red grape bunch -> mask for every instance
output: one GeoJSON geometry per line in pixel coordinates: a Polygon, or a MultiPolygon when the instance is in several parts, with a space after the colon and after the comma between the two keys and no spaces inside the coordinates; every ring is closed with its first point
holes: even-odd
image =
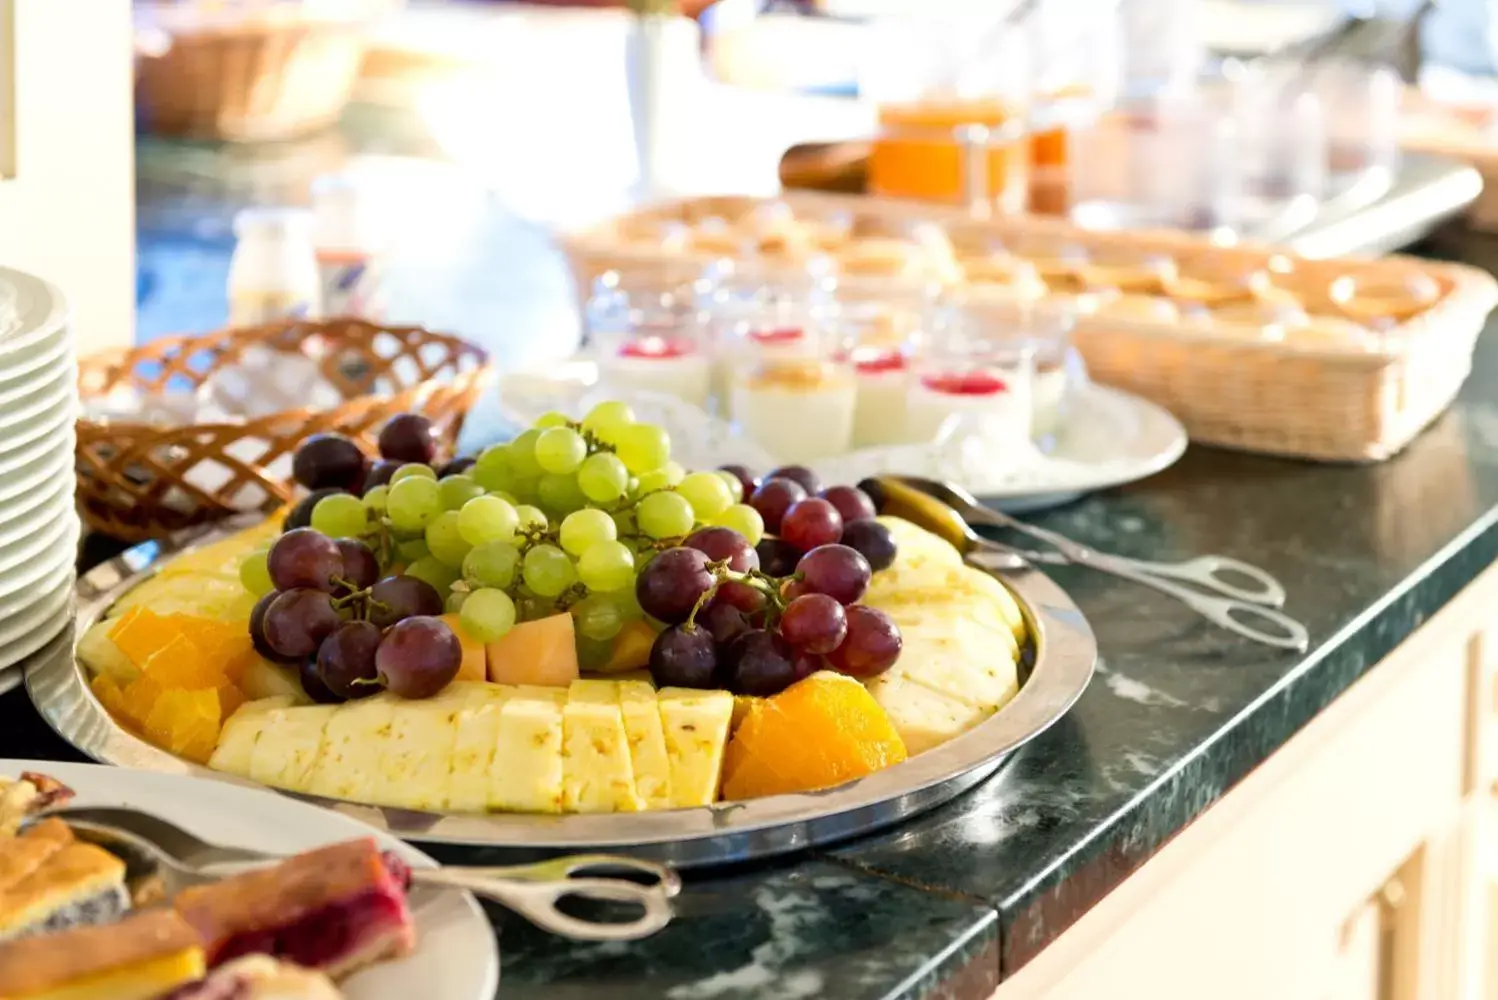
{"type": "Polygon", "coordinates": [[[876,511],[868,495],[851,485],[822,489],[814,473],[801,467],[778,468],[758,484],[742,466],[721,469],[738,479],[768,533],[755,547],[739,532],[721,526],[703,527],[647,562],[636,580],[636,599],[645,613],[666,625],[651,649],[650,669],[657,686],[726,688],[738,694],[768,696],[820,669],[829,668],[861,679],[877,676],[895,663],[903,644],[897,627],[885,613],[859,604],[874,571],[891,565],[897,552],[890,531],[874,519],[876,511]]]}

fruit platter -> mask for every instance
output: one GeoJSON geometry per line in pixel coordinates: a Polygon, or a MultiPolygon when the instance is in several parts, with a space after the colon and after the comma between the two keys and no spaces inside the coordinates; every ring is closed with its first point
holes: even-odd
{"type": "Polygon", "coordinates": [[[107,763],[248,781],[306,797],[407,838],[545,852],[610,848],[684,864],[718,862],[802,847],[892,823],[970,788],[1067,710],[1090,680],[1097,649],[1083,616],[1047,577],[1011,557],[968,553],[942,515],[911,520],[879,513],[886,481],[823,485],[808,468],[685,470],[672,460],[669,435],[615,400],[577,414],[547,413],[512,441],[442,463],[430,424],[417,414],[398,414],[381,430],[377,457],[338,435],[314,435],[299,446],[293,466],[307,496],[273,516],[135,548],[83,576],[75,641],[34,657],[26,681],[47,721],[84,753],[107,763]]]}

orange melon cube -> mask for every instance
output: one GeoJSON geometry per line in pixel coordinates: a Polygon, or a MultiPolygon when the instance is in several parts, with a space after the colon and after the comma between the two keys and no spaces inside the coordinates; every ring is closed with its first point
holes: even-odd
{"type": "Polygon", "coordinates": [[[153,741],[177,754],[199,761],[206,761],[216,744],[220,728],[220,707],[217,690],[183,691],[165,691],[158,700],[146,722],[146,733],[153,741]]]}
{"type": "Polygon", "coordinates": [[[194,690],[215,688],[225,681],[225,676],[219,666],[206,658],[199,646],[186,636],[178,634],[149,657],[142,665],[143,672],[167,690],[194,690]]]}
{"type": "Polygon", "coordinates": [[[239,707],[247,701],[246,695],[232,682],[227,681],[216,688],[220,709],[220,723],[232,715],[239,707]]]}
{"type": "Polygon", "coordinates": [[[615,638],[609,660],[599,671],[604,673],[613,674],[646,668],[648,664],[650,652],[657,635],[655,629],[647,622],[637,619],[626,623],[615,638]]]}
{"type": "Polygon", "coordinates": [[[126,657],[138,668],[142,668],[151,655],[171,641],[176,632],[165,618],[140,606],[135,606],[120,617],[109,631],[108,636],[126,657]]]}
{"type": "Polygon", "coordinates": [[[122,707],[125,718],[139,728],[143,729],[147,720],[164,690],[161,685],[149,676],[143,674],[124,688],[122,707]]]}
{"type": "Polygon", "coordinates": [[[740,799],[829,788],[905,760],[906,748],[881,706],[858,680],[823,670],[771,697],[749,705],[725,752],[723,798],[740,799]]]}
{"type": "Polygon", "coordinates": [[[466,632],[461,625],[460,616],[454,612],[439,616],[452,630],[459,641],[462,651],[462,660],[454,681],[484,682],[487,678],[487,658],[485,646],[466,632]]]}
{"type": "Polygon", "coordinates": [[[580,676],[572,616],[566,612],[534,621],[518,623],[503,637],[486,645],[487,674],[489,682],[501,684],[566,687],[580,676]]]}
{"type": "Polygon", "coordinates": [[[110,714],[121,721],[129,721],[124,691],[110,675],[100,674],[94,677],[90,687],[95,696],[110,714]]]}

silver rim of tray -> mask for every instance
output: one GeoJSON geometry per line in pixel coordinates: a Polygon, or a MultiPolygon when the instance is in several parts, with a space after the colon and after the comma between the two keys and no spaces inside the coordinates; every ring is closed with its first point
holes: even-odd
{"type": "MultiPolygon", "coordinates": [[[[1015,698],[991,718],[965,734],[889,768],[832,789],[685,809],[631,813],[564,815],[440,813],[367,806],[301,795],[297,796],[412,841],[499,850],[521,856],[604,850],[654,858],[682,867],[728,863],[799,850],[861,835],[902,821],[950,800],[993,774],[1011,753],[1049,728],[1076,702],[1092,677],[1097,654],[1095,636],[1082,613],[1059,586],[1034,568],[996,570],[981,566],[999,578],[1016,595],[1033,636],[1033,663],[1015,698]]],[[[105,764],[256,785],[248,780],[198,766],[150,745],[115,722],[89,690],[75,641],[127,591],[157,571],[165,558],[217,541],[257,520],[238,518],[221,526],[191,530],[173,539],[140,544],[85,573],[77,582],[78,612],[74,627],[25,661],[27,687],[34,704],[51,727],[82,753],[105,764]]]]}

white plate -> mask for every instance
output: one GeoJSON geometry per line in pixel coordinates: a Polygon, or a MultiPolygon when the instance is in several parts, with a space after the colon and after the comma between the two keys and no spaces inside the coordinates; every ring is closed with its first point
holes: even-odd
{"type": "Polygon", "coordinates": [[[63,469],[73,469],[75,442],[73,434],[70,429],[66,436],[49,447],[35,446],[28,451],[29,461],[12,463],[7,461],[0,461],[0,511],[6,509],[4,505],[60,475],[63,469]]]}
{"type": "Polygon", "coordinates": [[[0,669],[0,695],[7,693],[20,685],[24,678],[24,670],[17,667],[15,668],[0,669]]]}
{"type": "Polygon", "coordinates": [[[44,558],[70,528],[76,533],[77,513],[72,509],[59,505],[41,514],[32,525],[32,530],[11,545],[0,545],[0,581],[23,564],[35,559],[44,558]]]}
{"type": "Polygon", "coordinates": [[[32,490],[8,503],[0,503],[0,550],[15,543],[25,535],[35,530],[37,523],[51,517],[59,509],[75,509],[74,494],[75,472],[69,467],[55,472],[32,490]]]}
{"type": "Polygon", "coordinates": [[[62,633],[70,622],[73,614],[73,602],[65,598],[59,602],[51,602],[55,605],[50,615],[34,622],[24,634],[0,647],[0,694],[14,686],[24,674],[19,662],[62,633]]]}
{"type": "Polygon", "coordinates": [[[76,374],[70,370],[58,375],[52,382],[22,394],[8,402],[0,401],[0,433],[8,450],[23,442],[18,438],[42,424],[52,425],[56,414],[65,410],[75,416],[77,408],[76,374]]]}
{"type": "Polygon", "coordinates": [[[0,417],[9,420],[22,413],[29,407],[33,414],[46,407],[40,403],[44,395],[49,399],[54,398],[58,391],[75,387],[77,383],[77,367],[70,360],[63,364],[38,372],[28,378],[14,382],[0,383],[0,417]]]}
{"type": "MultiPolygon", "coordinates": [[[[24,652],[17,651],[34,639],[38,633],[45,633],[59,617],[65,623],[71,611],[73,575],[68,574],[56,585],[13,614],[9,615],[0,626],[0,665],[11,665],[38,648],[47,640],[31,643],[31,649],[24,652]]],[[[46,638],[56,634],[55,628],[46,638]]]]}
{"type": "Polygon", "coordinates": [[[68,526],[64,534],[30,564],[0,577],[0,642],[4,639],[15,615],[37,603],[39,594],[49,594],[66,578],[74,574],[81,526],[77,521],[68,526]]]}
{"type": "Polygon", "coordinates": [[[68,323],[68,306],[60,291],[49,283],[22,272],[7,268],[0,268],[0,369],[45,341],[68,323]]]}
{"type": "MultiPolygon", "coordinates": [[[[290,854],[349,839],[372,836],[415,868],[435,866],[431,858],[414,848],[351,819],[269,792],[229,783],[94,765],[0,759],[0,774],[15,776],[25,769],[52,776],[77,792],[74,804],[82,806],[126,806],[154,813],[208,840],[230,845],[290,854]]],[[[365,969],[340,984],[347,1000],[493,1000],[498,986],[499,968],[495,934],[476,902],[466,893],[417,889],[411,895],[411,906],[417,928],[418,946],[411,956],[365,969]]]]}
{"type": "Polygon", "coordinates": [[[49,441],[54,442],[62,440],[64,434],[70,434],[78,415],[78,404],[75,396],[65,394],[55,399],[47,410],[35,417],[25,425],[8,430],[0,429],[4,442],[0,447],[0,462],[9,461],[12,455],[30,454],[33,447],[49,441]]]}
{"type": "Polygon", "coordinates": [[[73,342],[68,327],[60,327],[49,337],[39,342],[27,351],[5,356],[0,365],[0,389],[7,391],[23,383],[28,384],[46,379],[54,369],[60,367],[69,357],[73,349],[73,342]]]}

